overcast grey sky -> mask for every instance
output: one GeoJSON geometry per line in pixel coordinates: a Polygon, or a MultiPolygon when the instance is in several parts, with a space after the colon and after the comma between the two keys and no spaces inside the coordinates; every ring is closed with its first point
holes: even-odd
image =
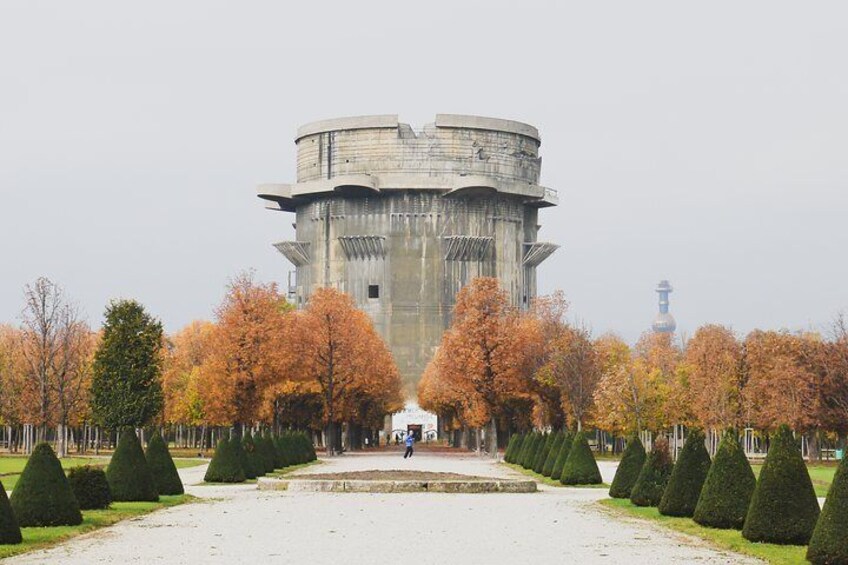
{"type": "Polygon", "coordinates": [[[565,290],[575,315],[599,333],[614,329],[631,341],[649,325],[656,310],[655,282],[668,277],[676,289],[670,300],[680,330],[690,333],[704,322],[728,323],[741,333],[756,327],[819,328],[848,303],[848,4],[841,2],[460,2],[56,2],[26,1],[0,4],[0,322],[18,319],[24,284],[43,274],[64,285],[97,325],[110,297],[137,297],[173,331],[195,318],[210,318],[231,274],[254,267],[260,279],[282,281],[290,267],[270,243],[292,237],[291,215],[266,211],[255,196],[256,183],[294,180],[295,130],[303,122],[346,115],[394,113],[417,129],[440,113],[465,113],[515,119],[536,125],[542,133],[542,183],[559,190],[561,206],[543,210],[541,238],[563,245],[540,269],[540,291],[565,290]]]}

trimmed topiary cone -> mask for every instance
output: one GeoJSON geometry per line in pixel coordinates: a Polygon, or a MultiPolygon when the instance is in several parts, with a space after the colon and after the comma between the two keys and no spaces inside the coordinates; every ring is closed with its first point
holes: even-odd
{"type": "Polygon", "coordinates": [[[207,469],[204,479],[205,482],[240,483],[246,480],[245,472],[239,457],[239,451],[236,447],[241,445],[236,437],[229,439],[223,439],[219,441],[214,455],[207,469]]]}
{"type": "Polygon", "coordinates": [[[134,429],[128,428],[122,431],[115,451],[106,471],[106,475],[113,501],[118,502],[149,501],[154,502],[159,500],[157,486],[147,462],[139,440],[134,429]]]}
{"type": "Polygon", "coordinates": [[[514,460],[511,462],[520,466],[531,443],[533,439],[533,432],[528,432],[523,435],[523,438],[520,446],[517,446],[515,455],[514,460]]]}
{"type": "Polygon", "coordinates": [[[241,441],[241,446],[243,455],[242,464],[245,474],[246,479],[254,479],[264,474],[264,464],[261,460],[256,444],[250,430],[246,430],[241,441]]]}
{"type": "Polygon", "coordinates": [[[846,460],[844,456],[838,467],[832,483],[828,491],[825,503],[810,540],[806,558],[814,564],[848,564],[848,473],[846,460]]]}
{"type": "Polygon", "coordinates": [[[40,527],[49,526],[78,525],[83,521],[79,506],[59,461],[52,449],[47,443],[39,443],[33,451],[10,497],[10,505],[20,527],[40,527]]]}
{"type": "Polygon", "coordinates": [[[647,457],[642,443],[638,436],[634,434],[628,439],[620,462],[617,468],[615,476],[610,488],[609,495],[613,498],[629,499],[631,494],[632,489],[639,475],[647,457]]]}
{"type": "Polygon", "coordinates": [[[572,447],[573,441],[573,435],[571,432],[566,430],[563,434],[563,439],[561,443],[560,449],[551,472],[550,478],[553,480],[560,480],[562,472],[572,447]]]}
{"type": "Polygon", "coordinates": [[[264,434],[261,437],[261,441],[257,444],[264,466],[264,473],[272,473],[276,467],[276,455],[275,450],[270,432],[266,430],[264,434]]]}
{"type": "Polygon", "coordinates": [[[7,545],[20,544],[22,540],[20,528],[11,506],[4,487],[0,481],[0,545],[7,545]]]}
{"type": "Polygon", "coordinates": [[[672,471],[672,463],[667,441],[661,438],[655,441],[652,450],[648,456],[632,489],[630,499],[635,506],[658,506],[672,471]]]}
{"type": "Polygon", "coordinates": [[[722,438],[702,489],[693,517],[694,521],[703,526],[726,529],[742,529],[756,483],[754,474],[734,431],[728,430],[722,438]]]}
{"type": "Polygon", "coordinates": [[[527,457],[523,464],[524,469],[532,470],[533,465],[536,457],[539,451],[542,447],[545,440],[545,436],[541,432],[537,433],[533,443],[532,442],[530,450],[528,450],[527,457]]]}
{"type": "Polygon", "coordinates": [[[551,449],[554,437],[554,433],[552,432],[546,435],[545,440],[535,458],[533,466],[533,471],[537,473],[541,474],[544,464],[551,449]]]}
{"type": "Polygon", "coordinates": [[[563,467],[560,478],[561,483],[567,485],[585,485],[600,484],[603,482],[596,462],[587,440],[583,432],[578,432],[574,439],[568,456],[563,467]]]}
{"type": "Polygon", "coordinates": [[[691,430],[674,466],[668,483],[658,506],[659,513],[667,516],[692,517],[711,464],[710,456],[705,447],[705,436],[701,430],[691,430]]]}
{"type": "Polygon", "coordinates": [[[288,434],[284,432],[283,434],[277,437],[275,443],[277,454],[278,454],[279,468],[284,468],[290,465],[290,460],[288,444],[288,434]]]}
{"type": "Polygon", "coordinates": [[[168,448],[164,440],[158,432],[154,432],[148,443],[146,454],[146,459],[159,493],[161,495],[180,495],[184,494],[184,487],[168,448]]]}
{"type": "Polygon", "coordinates": [[[564,431],[559,431],[554,434],[553,441],[547,457],[542,469],[541,474],[546,477],[550,477],[564,438],[564,431]]]}
{"type": "Polygon", "coordinates": [[[508,463],[512,462],[513,453],[520,437],[519,434],[512,434],[510,438],[508,443],[507,448],[504,454],[504,461],[508,463]]]}
{"type": "Polygon", "coordinates": [[[820,509],[810,477],[800,451],[788,426],[782,424],[775,435],[767,455],[751,500],[742,533],[748,541],[782,544],[804,545],[808,543],[820,513],[820,509]]]}
{"type": "Polygon", "coordinates": [[[518,460],[515,463],[525,468],[527,467],[526,463],[531,454],[534,450],[539,434],[535,431],[534,431],[529,434],[518,460]]]}

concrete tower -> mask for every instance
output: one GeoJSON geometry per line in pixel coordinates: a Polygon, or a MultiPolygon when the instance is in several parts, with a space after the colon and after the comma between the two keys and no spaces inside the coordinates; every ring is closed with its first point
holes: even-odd
{"type": "Polygon", "coordinates": [[[352,295],[358,306],[367,312],[391,349],[410,395],[450,322],[456,292],[476,276],[497,276],[516,306],[526,307],[536,292],[536,267],[559,246],[538,241],[538,209],[558,204],[556,192],[539,185],[541,159],[539,155],[540,138],[536,128],[519,122],[471,116],[441,114],[421,131],[416,131],[393,115],[355,117],[327,120],[305,125],[297,132],[297,183],[260,185],[258,193],[270,209],[295,213],[296,240],[276,243],[275,247],[296,266],[296,279],[290,291],[298,307],[302,307],[316,288],[330,285],[352,295]]]}
{"type": "Polygon", "coordinates": [[[655,332],[662,333],[671,333],[675,331],[676,327],[676,323],[674,318],[669,312],[669,294],[674,291],[668,280],[661,280],[655,290],[659,296],[659,312],[654,320],[652,327],[655,332]]]}

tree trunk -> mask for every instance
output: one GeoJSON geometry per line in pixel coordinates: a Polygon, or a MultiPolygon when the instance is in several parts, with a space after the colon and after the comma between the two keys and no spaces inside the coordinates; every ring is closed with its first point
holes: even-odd
{"type": "Polygon", "coordinates": [[[497,423],[495,417],[492,417],[489,424],[489,428],[490,434],[487,434],[487,438],[486,441],[489,447],[490,455],[492,458],[497,459],[498,457],[498,442],[497,423]]]}
{"type": "Polygon", "coordinates": [[[67,456],[67,429],[65,423],[59,423],[57,426],[57,438],[58,442],[57,455],[58,458],[63,458],[67,456]]]}

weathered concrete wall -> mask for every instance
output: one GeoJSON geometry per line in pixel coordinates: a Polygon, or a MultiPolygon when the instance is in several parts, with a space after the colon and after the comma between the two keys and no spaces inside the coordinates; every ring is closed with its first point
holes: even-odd
{"type": "Polygon", "coordinates": [[[556,204],[555,193],[538,185],[540,166],[538,133],[531,126],[500,120],[461,116],[441,116],[419,134],[388,116],[325,121],[302,127],[298,136],[298,184],[260,189],[260,195],[280,209],[296,211],[296,241],[276,245],[297,267],[296,302],[302,307],[316,287],[333,286],[352,295],[360,307],[367,311],[392,350],[410,395],[450,322],[456,292],[476,276],[497,276],[516,306],[526,306],[536,292],[535,267],[557,247],[537,242],[538,208],[556,204]]]}

